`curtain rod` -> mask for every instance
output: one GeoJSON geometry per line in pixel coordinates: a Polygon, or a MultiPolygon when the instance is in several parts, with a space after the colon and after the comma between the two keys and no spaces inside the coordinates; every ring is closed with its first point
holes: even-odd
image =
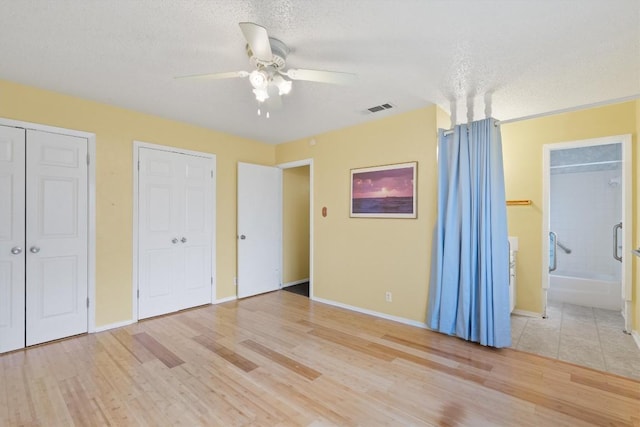
{"type": "MultiPolygon", "coordinates": [[[[445,130],[443,134],[446,136],[450,135],[454,133],[454,129],[453,128],[451,129],[445,130]]],[[[499,125],[503,123],[507,123],[510,121],[503,121],[505,122],[499,121],[495,121],[494,124],[495,127],[501,126],[499,125]]]]}
{"type": "MultiPolygon", "coordinates": [[[[570,112],[573,112],[589,108],[593,108],[635,100],[640,98],[640,93],[630,96],[589,104],[585,104],[573,107],[550,111],[545,113],[541,113],[500,121],[496,121],[494,125],[498,126],[504,124],[538,118],[570,112]]],[[[453,129],[444,130],[444,135],[447,136],[453,133],[453,129]]]]}

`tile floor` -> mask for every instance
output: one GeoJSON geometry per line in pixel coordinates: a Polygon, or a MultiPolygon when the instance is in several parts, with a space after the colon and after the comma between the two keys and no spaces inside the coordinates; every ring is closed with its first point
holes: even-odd
{"type": "Polygon", "coordinates": [[[527,317],[512,315],[512,348],[549,357],[640,380],[640,350],[631,335],[623,333],[623,317],[619,312],[575,305],[566,303],[549,302],[547,311],[548,319],[527,317]]]}

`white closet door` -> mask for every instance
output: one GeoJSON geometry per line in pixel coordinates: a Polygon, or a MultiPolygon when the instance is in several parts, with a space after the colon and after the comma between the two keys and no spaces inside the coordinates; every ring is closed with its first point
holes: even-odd
{"type": "Polygon", "coordinates": [[[179,258],[184,258],[180,245],[180,236],[183,211],[180,207],[182,195],[179,190],[179,183],[181,179],[180,168],[174,153],[158,150],[141,148],[139,152],[139,257],[139,289],[138,314],[141,319],[179,310],[179,305],[175,298],[181,275],[179,258]]]}
{"type": "Polygon", "coordinates": [[[32,345],[86,332],[88,328],[87,287],[87,215],[87,142],[85,138],[28,130],[27,134],[26,187],[26,272],[26,345],[32,345]]]}
{"type": "Polygon", "coordinates": [[[25,198],[25,133],[24,129],[0,126],[0,309],[0,353],[25,347],[25,222],[24,212],[25,198]]]}
{"type": "Polygon", "coordinates": [[[139,259],[138,284],[139,290],[138,317],[142,319],[212,302],[212,265],[213,193],[212,160],[207,158],[147,148],[139,148],[138,205],[139,259]]]}
{"type": "Polygon", "coordinates": [[[181,297],[182,308],[194,307],[212,302],[212,245],[213,219],[212,210],[214,193],[211,160],[206,158],[184,155],[184,183],[181,190],[184,194],[184,224],[180,239],[182,249],[184,253],[184,287],[181,297]]]}
{"type": "Polygon", "coordinates": [[[245,163],[238,163],[238,210],[237,214],[238,232],[238,279],[237,296],[242,298],[279,289],[281,277],[282,198],[282,170],[278,168],[245,163]]]}

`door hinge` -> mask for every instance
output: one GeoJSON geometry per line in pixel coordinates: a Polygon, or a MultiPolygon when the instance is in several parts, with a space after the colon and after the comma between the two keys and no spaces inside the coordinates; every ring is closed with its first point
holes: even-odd
{"type": "Polygon", "coordinates": [[[139,300],[140,294],[140,292],[138,288],[137,293],[137,297],[139,300]]]}
{"type": "Polygon", "coordinates": [[[86,159],[87,165],[90,165],[90,155],[87,153],[86,159]]]}
{"type": "Polygon", "coordinates": [[[213,178],[213,170],[210,171],[211,175],[211,178],[213,178]]]}
{"type": "Polygon", "coordinates": [[[86,305],[88,309],[90,305],[90,301],[88,297],[86,300],[86,305]]]}
{"type": "Polygon", "coordinates": [[[138,161],[137,164],[137,169],[139,172],[140,168],[140,161],[138,161]]]}
{"type": "Polygon", "coordinates": [[[211,285],[213,285],[213,278],[212,276],[210,281],[211,285]]]}

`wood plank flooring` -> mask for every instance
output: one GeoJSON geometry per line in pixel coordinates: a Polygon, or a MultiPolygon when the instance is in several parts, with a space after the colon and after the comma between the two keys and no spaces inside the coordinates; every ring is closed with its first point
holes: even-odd
{"type": "Polygon", "coordinates": [[[449,426],[581,426],[585,425],[640,426],[640,382],[512,349],[491,349],[421,329],[321,304],[292,293],[281,291],[215,306],[208,306],[141,322],[114,330],[77,337],[0,356],[0,426],[87,426],[94,425],[193,426],[420,425],[449,426]]]}

